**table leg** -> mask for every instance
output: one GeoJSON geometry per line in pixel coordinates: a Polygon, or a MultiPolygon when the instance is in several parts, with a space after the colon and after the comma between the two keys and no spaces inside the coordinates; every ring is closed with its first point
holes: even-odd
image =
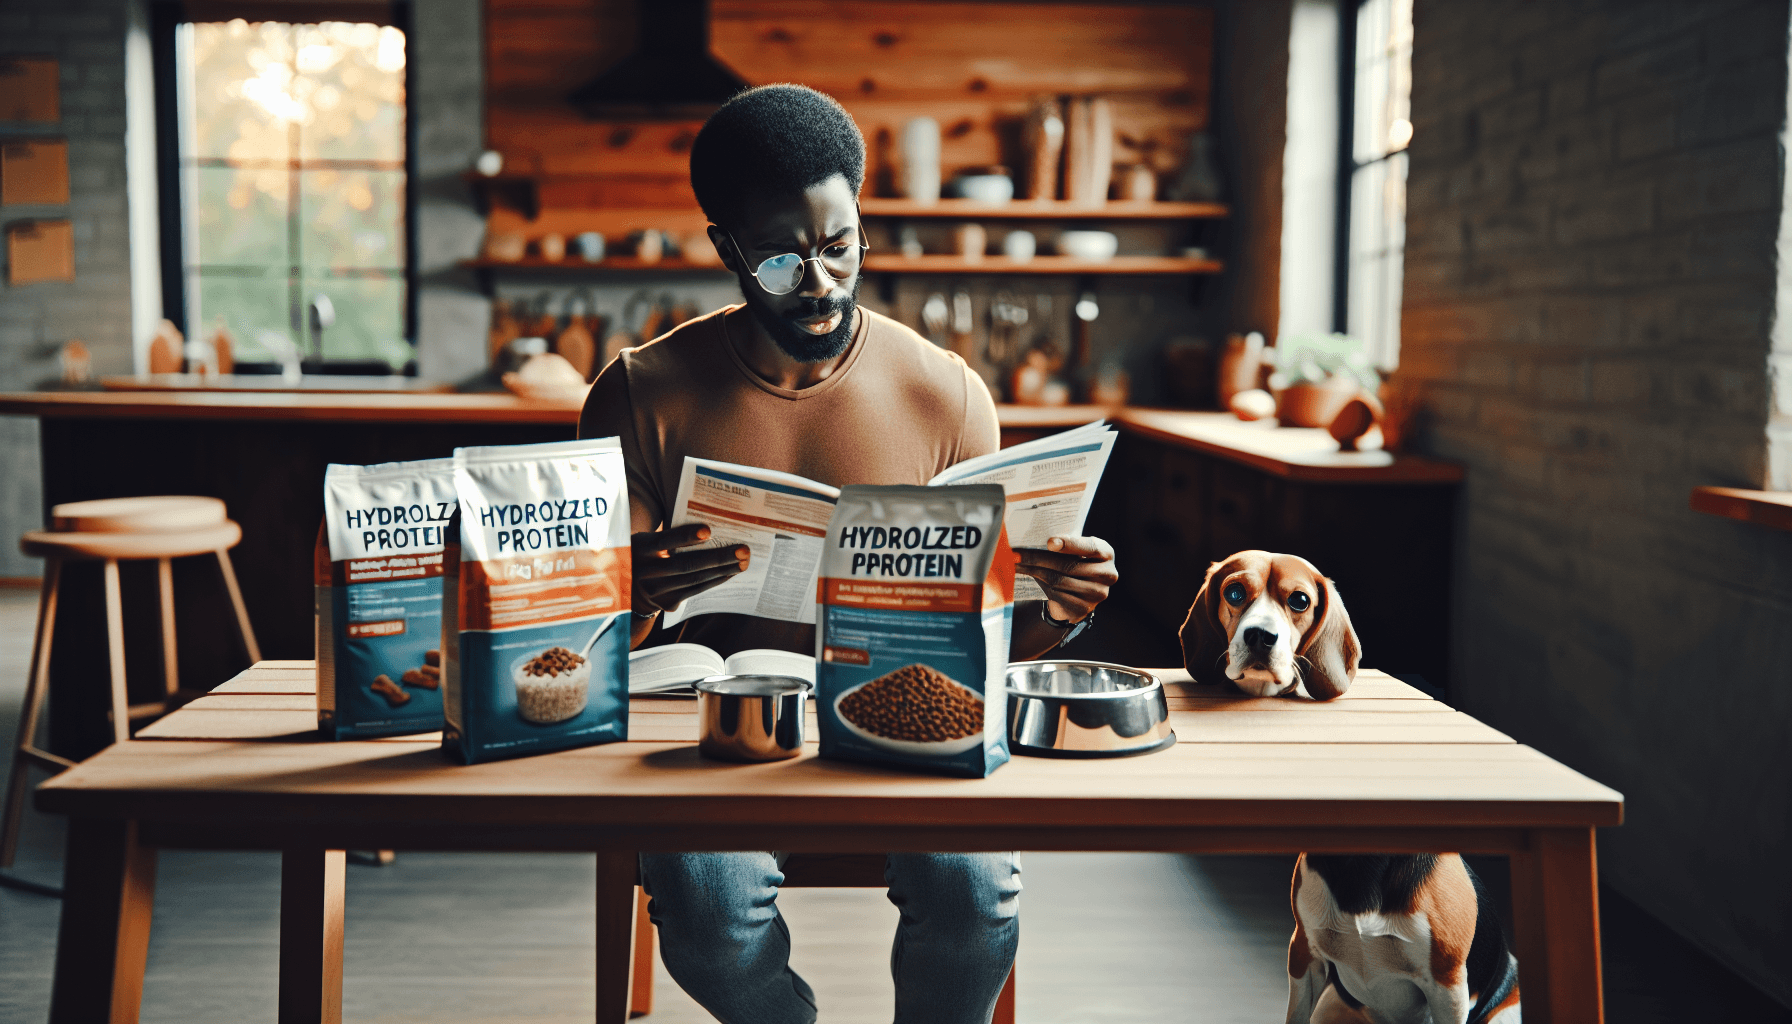
{"type": "Polygon", "coordinates": [[[278,1017],[280,1024],[340,1024],[342,1006],[345,851],[303,847],[287,849],[282,853],[278,1017]]]}
{"type": "Polygon", "coordinates": [[[638,872],[638,855],[632,852],[598,852],[596,875],[596,1020],[622,1024],[629,1019],[636,926],[636,888],[638,872]]]}
{"type": "Polygon", "coordinates": [[[1593,829],[1540,829],[1532,832],[1529,851],[1511,855],[1514,926],[1525,1020],[1532,1024],[1603,1024],[1603,1006],[1595,842],[1593,829]]]}
{"type": "Polygon", "coordinates": [[[50,1024],[132,1024],[138,1019],[153,907],[156,859],[155,849],[139,845],[135,821],[76,818],[69,820],[62,909],[50,1009],[50,1024]]]}

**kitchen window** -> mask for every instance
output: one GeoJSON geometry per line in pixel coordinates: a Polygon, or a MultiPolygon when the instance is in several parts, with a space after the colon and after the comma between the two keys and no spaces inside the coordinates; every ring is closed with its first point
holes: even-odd
{"type": "Polygon", "coordinates": [[[1396,367],[1399,355],[1408,149],[1412,136],[1411,105],[1412,0],[1365,0],[1356,8],[1354,47],[1346,46],[1353,87],[1347,93],[1346,126],[1348,223],[1341,258],[1348,334],[1363,340],[1373,363],[1386,371],[1396,367]]]}
{"type": "Polygon", "coordinates": [[[184,20],[171,26],[172,89],[179,144],[176,198],[164,192],[165,280],[179,281],[178,306],[189,338],[209,338],[222,324],[234,340],[238,362],[279,364],[301,354],[308,369],[402,372],[415,361],[408,335],[405,33],[394,25],[328,21],[306,23],[184,20]],[[178,257],[166,245],[169,213],[178,214],[178,257]]]}

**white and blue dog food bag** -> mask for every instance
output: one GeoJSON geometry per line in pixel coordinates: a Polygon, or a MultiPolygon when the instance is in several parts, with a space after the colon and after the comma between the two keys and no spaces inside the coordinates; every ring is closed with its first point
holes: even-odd
{"type": "Polygon", "coordinates": [[[617,437],[554,443],[456,449],[452,480],[458,499],[458,528],[450,530],[442,628],[445,708],[444,747],[449,756],[468,764],[622,740],[627,737],[631,575],[630,522],[624,463],[617,437]]]}
{"type": "Polygon", "coordinates": [[[331,464],[325,474],[325,519],[319,532],[315,558],[317,705],[319,729],[329,739],[347,739],[433,731],[442,728],[440,633],[445,535],[455,506],[450,459],[359,466],[331,464]]]}
{"type": "Polygon", "coordinates": [[[957,486],[848,486],[843,488],[828,525],[818,580],[817,707],[821,757],[877,762],[967,777],[985,777],[1009,759],[1006,724],[1005,670],[1008,662],[1016,561],[1004,531],[1005,495],[999,483],[957,486]]]}

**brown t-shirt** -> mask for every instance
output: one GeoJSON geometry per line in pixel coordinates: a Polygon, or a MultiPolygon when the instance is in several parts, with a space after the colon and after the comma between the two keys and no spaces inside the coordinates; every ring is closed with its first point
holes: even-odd
{"type": "MultiPolygon", "coordinates": [[[[580,437],[619,436],[626,464],[633,531],[662,529],[674,504],[686,455],[788,472],[836,487],[852,484],[921,484],[960,461],[995,451],[1000,444],[996,409],[986,387],[958,356],[936,347],[899,322],[861,307],[853,341],[842,364],[826,380],[798,391],[776,387],[754,374],[729,341],[724,319],[737,305],[698,318],[639,348],[625,350],[596,378],[581,415],[580,437]]],[[[815,626],[743,615],[708,614],[685,621],[679,640],[709,646],[725,657],[743,649],[774,648],[813,654],[815,626]]]]}

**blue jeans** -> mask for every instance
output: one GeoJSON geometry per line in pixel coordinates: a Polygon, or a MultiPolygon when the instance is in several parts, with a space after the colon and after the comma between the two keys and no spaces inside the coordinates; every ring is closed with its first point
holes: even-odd
{"type": "MultiPolygon", "coordinates": [[[[651,918],[658,927],[663,963],[680,986],[723,1024],[814,1024],[817,1014],[813,991],[789,966],[790,934],[775,902],[783,877],[779,859],[770,853],[641,854],[640,862],[651,918]]],[[[901,914],[890,961],[896,989],[895,1024],[988,1024],[1015,957],[1018,941],[1019,858],[1014,854],[891,854],[885,859],[888,897],[901,914]]]]}

